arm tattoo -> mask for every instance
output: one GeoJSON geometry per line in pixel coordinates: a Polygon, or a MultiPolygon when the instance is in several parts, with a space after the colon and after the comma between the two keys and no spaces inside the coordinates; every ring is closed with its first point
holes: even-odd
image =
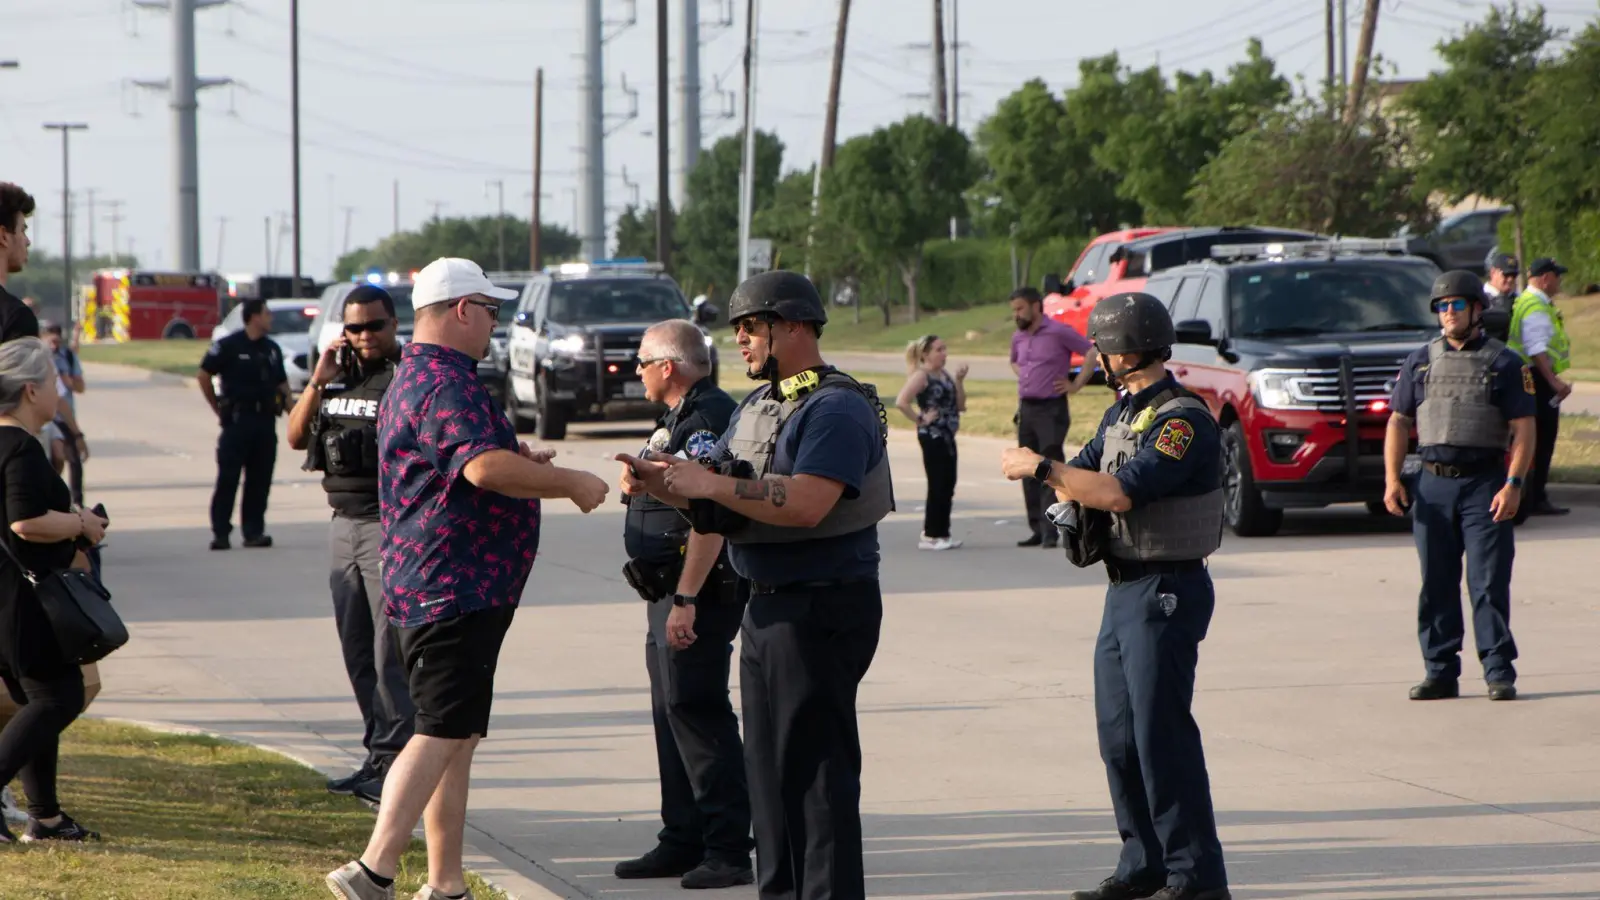
{"type": "Polygon", "coordinates": [[[768,483],[771,485],[771,499],[773,506],[781,508],[785,505],[787,498],[787,490],[785,485],[780,481],[773,481],[768,483]]]}
{"type": "Polygon", "coordinates": [[[735,486],[735,496],[741,499],[756,500],[770,500],[774,507],[783,507],[787,501],[787,489],[781,480],[764,480],[739,480],[735,486]]]}

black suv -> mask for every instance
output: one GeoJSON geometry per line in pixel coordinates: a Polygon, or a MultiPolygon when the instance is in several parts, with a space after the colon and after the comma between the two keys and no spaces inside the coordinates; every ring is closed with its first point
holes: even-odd
{"type": "Polygon", "coordinates": [[[1431,261],[1403,254],[1404,241],[1343,241],[1215,247],[1215,260],[1168,269],[1149,278],[1145,290],[1167,303],[1179,335],[1169,367],[1181,382],[1205,398],[1223,428],[1227,525],[1237,534],[1246,536],[1275,534],[1286,508],[1309,508],[1359,501],[1380,513],[1384,486],[1383,445],[1392,390],[1403,358],[1438,333],[1437,317],[1430,311],[1429,293],[1439,270],[1431,261]]]}
{"type": "MultiPolygon", "coordinates": [[[[670,319],[690,319],[703,326],[714,320],[719,310],[707,303],[693,310],[676,283],[656,264],[630,262],[622,263],[567,263],[534,275],[525,286],[516,307],[508,343],[509,375],[505,397],[506,410],[519,430],[532,430],[543,440],[562,440],[571,421],[654,419],[664,408],[647,400],[634,364],[644,332],[652,325],[670,319]]],[[[711,360],[712,378],[716,376],[718,360],[712,337],[704,335],[711,360]]]]}

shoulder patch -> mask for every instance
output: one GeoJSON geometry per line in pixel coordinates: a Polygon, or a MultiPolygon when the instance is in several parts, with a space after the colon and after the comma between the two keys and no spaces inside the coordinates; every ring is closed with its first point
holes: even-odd
{"type": "Polygon", "coordinates": [[[1157,451],[1175,460],[1181,460],[1191,445],[1195,434],[1193,426],[1182,418],[1173,418],[1165,422],[1162,429],[1155,439],[1154,446],[1157,451]]]}
{"type": "Polygon", "coordinates": [[[684,449],[689,459],[697,459],[709,456],[719,441],[718,436],[708,430],[697,430],[689,435],[685,442],[684,449]]]}
{"type": "Polygon", "coordinates": [[[1535,393],[1535,386],[1530,367],[1523,365],[1521,369],[1523,387],[1526,393],[1531,395],[1535,393]]]}

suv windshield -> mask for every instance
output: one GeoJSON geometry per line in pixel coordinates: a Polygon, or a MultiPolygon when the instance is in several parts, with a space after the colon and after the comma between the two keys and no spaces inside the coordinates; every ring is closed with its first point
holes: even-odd
{"type": "Polygon", "coordinates": [[[682,296],[672,283],[664,280],[625,278],[612,280],[590,279],[558,281],[552,286],[550,320],[564,324],[581,325],[633,322],[658,322],[669,319],[690,317],[691,311],[682,296]]]}
{"type": "Polygon", "coordinates": [[[1431,266],[1418,262],[1389,263],[1373,262],[1309,262],[1283,263],[1237,273],[1230,281],[1230,304],[1234,333],[1240,337],[1391,330],[1434,330],[1439,326],[1430,308],[1429,299],[1434,273],[1431,266]]]}

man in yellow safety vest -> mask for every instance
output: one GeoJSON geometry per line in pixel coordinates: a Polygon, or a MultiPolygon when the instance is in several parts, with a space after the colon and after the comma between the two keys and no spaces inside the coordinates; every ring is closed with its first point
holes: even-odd
{"type": "Polygon", "coordinates": [[[1568,270],[1550,258],[1539,258],[1529,267],[1528,289],[1517,298],[1512,308],[1508,346],[1521,355],[1532,372],[1536,397],[1536,447],[1534,463],[1529,476],[1523,505],[1516,519],[1518,525],[1530,515],[1564,515],[1570,511],[1551,503],[1545,491],[1559,426],[1559,405],[1572,391],[1571,385],[1559,376],[1570,367],[1570,344],[1561,312],[1554,306],[1553,299],[1560,290],[1561,278],[1568,270]]]}

